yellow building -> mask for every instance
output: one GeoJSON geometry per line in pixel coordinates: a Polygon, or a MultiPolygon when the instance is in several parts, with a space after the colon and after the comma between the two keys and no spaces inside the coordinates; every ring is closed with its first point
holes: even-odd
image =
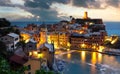
{"type": "Polygon", "coordinates": [[[23,39],[26,43],[29,42],[29,41],[31,37],[29,34],[25,33],[20,33],[21,38],[22,36],[22,41],[23,39]]]}
{"type": "Polygon", "coordinates": [[[48,43],[51,43],[53,40],[55,48],[57,48],[57,49],[62,46],[67,46],[69,39],[68,35],[65,33],[50,33],[48,36],[48,43]]]}
{"type": "Polygon", "coordinates": [[[83,19],[88,19],[88,14],[89,13],[85,12],[84,13],[83,19]]]}

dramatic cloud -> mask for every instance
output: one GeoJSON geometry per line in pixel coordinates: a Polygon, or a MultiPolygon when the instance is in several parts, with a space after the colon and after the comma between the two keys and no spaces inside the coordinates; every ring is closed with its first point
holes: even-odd
{"type": "Polygon", "coordinates": [[[57,10],[59,18],[60,17],[65,17],[66,16],[67,17],[72,16],[76,18],[83,18],[84,12],[87,11],[88,12],[88,16],[91,18],[101,18],[105,21],[120,21],[120,16],[119,12],[120,14],[120,9],[118,8],[112,7],[114,6],[109,6],[103,9],[99,8],[101,9],[94,9],[93,7],[93,9],[81,7],[72,6],[68,4],[68,5],[61,4],[57,3],[53,4],[52,4],[51,8],[55,9],[56,10],[57,10]],[[58,7],[59,6],[61,7],[58,7]]]}
{"type": "Polygon", "coordinates": [[[0,7],[0,17],[4,17],[4,18],[10,19],[10,20],[18,20],[22,18],[23,20],[25,19],[33,18],[34,17],[34,15],[27,11],[23,9],[17,7],[0,7]],[[23,18],[25,18],[23,19],[23,18]]]}
{"type": "Polygon", "coordinates": [[[120,0],[107,0],[108,5],[115,6],[116,7],[120,7],[120,0]]]}
{"type": "Polygon", "coordinates": [[[0,0],[0,6],[6,6],[10,5],[10,0],[0,0]]]}
{"type": "MultiPolygon", "coordinates": [[[[14,12],[17,12],[17,15],[19,15],[19,18],[24,19],[22,20],[29,18],[28,20],[45,20],[43,21],[52,20],[60,20],[62,17],[62,19],[66,17],[66,16],[68,17],[69,15],[73,15],[77,17],[79,15],[74,13],[77,13],[75,12],[80,13],[84,11],[82,10],[86,11],[90,11],[91,9],[94,13],[95,9],[98,10],[100,10],[101,13],[104,9],[107,9],[111,7],[116,8],[116,10],[120,10],[119,7],[120,9],[120,0],[0,0],[0,8],[5,7],[12,7],[12,9],[17,8],[15,7],[20,8],[16,10],[18,11],[12,10],[14,11],[9,12],[10,10],[8,9],[0,10],[1,11],[0,14],[2,13],[3,15],[3,11],[4,13],[5,11],[4,16],[0,15],[0,17],[3,17],[5,16],[6,18],[8,17],[9,19],[12,15],[13,17],[14,12]],[[23,11],[26,12],[30,14],[29,17],[25,15],[21,14],[21,10],[25,10],[23,11]],[[10,16],[7,16],[8,14],[10,16]],[[76,9],[78,10],[73,10],[76,9]]],[[[119,13],[115,12],[117,13],[113,12],[113,13],[117,14],[119,13]]],[[[13,20],[15,20],[18,18],[12,17],[16,19],[13,20]]]]}
{"type": "Polygon", "coordinates": [[[12,4],[19,5],[24,5],[25,1],[23,0],[10,0],[12,4]]]}
{"type": "Polygon", "coordinates": [[[42,8],[49,9],[52,4],[54,3],[58,3],[67,4],[71,2],[72,2],[73,7],[74,6],[88,8],[99,8],[97,9],[102,8],[106,8],[108,6],[112,6],[119,7],[120,1],[120,0],[26,0],[25,6],[35,8],[42,8]]]}
{"type": "Polygon", "coordinates": [[[58,12],[55,10],[51,9],[51,5],[54,3],[60,3],[65,4],[69,3],[68,0],[26,0],[25,5],[28,9],[27,10],[32,13],[36,16],[40,16],[40,20],[45,20],[43,21],[52,20],[60,20],[60,18],[58,18],[58,12]],[[33,8],[34,8],[34,9],[33,10],[33,8]]]}
{"type": "Polygon", "coordinates": [[[38,8],[42,8],[49,9],[51,4],[56,2],[59,3],[67,4],[68,2],[68,0],[26,0],[25,6],[29,7],[38,8]]]}
{"type": "Polygon", "coordinates": [[[33,13],[35,17],[34,17],[36,20],[43,21],[56,20],[60,20],[60,18],[58,18],[57,14],[58,16],[58,14],[56,10],[49,9],[45,9],[33,8],[30,8],[26,9],[26,10],[32,13],[32,15],[33,13]],[[38,17],[39,15],[39,19],[38,17]]]}
{"type": "Polygon", "coordinates": [[[73,2],[74,7],[75,6],[89,8],[104,8],[108,6],[119,7],[120,1],[120,0],[72,0],[73,2]],[[106,5],[104,7],[100,7],[103,5],[106,5]]]}

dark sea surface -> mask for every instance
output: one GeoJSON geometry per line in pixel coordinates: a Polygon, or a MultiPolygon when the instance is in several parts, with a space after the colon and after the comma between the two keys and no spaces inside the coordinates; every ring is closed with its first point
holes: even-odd
{"type": "Polygon", "coordinates": [[[105,22],[105,24],[108,35],[112,35],[115,34],[120,36],[120,22],[105,22]]]}
{"type": "MultiPolygon", "coordinates": [[[[74,51],[76,52],[69,53],[62,55],[61,54],[58,58],[62,60],[66,61],[66,68],[63,72],[63,74],[120,74],[120,56],[114,56],[106,55],[99,53],[95,52],[79,51],[74,51]]],[[[70,50],[69,52],[71,52],[70,50]]]]}
{"type": "MultiPolygon", "coordinates": [[[[118,35],[120,36],[120,22],[106,22],[103,24],[105,24],[108,35],[115,35],[113,34],[118,35]]],[[[31,23],[35,24],[40,25],[44,23],[45,24],[53,24],[58,22],[12,22],[12,25],[16,25],[22,27],[26,26],[28,24],[33,24],[31,23]]]]}

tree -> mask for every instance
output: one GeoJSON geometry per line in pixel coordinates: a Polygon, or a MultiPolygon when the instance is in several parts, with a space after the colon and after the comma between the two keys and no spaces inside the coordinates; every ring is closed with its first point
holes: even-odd
{"type": "Polygon", "coordinates": [[[7,20],[4,18],[0,18],[0,27],[9,27],[11,23],[7,20]]]}
{"type": "Polygon", "coordinates": [[[19,29],[15,29],[14,27],[7,27],[9,28],[0,29],[0,33],[3,37],[4,36],[10,33],[11,32],[15,33],[19,35],[20,35],[20,33],[19,29]]]}
{"type": "Polygon", "coordinates": [[[1,55],[0,57],[0,74],[24,74],[24,71],[27,70],[27,67],[23,67],[18,69],[18,70],[15,71],[11,69],[10,64],[6,61],[8,60],[5,60],[1,55]]]}
{"type": "Polygon", "coordinates": [[[36,73],[34,74],[54,74],[54,72],[52,71],[46,71],[43,69],[39,70],[36,70],[36,73]]]}
{"type": "Polygon", "coordinates": [[[5,55],[6,53],[7,48],[4,42],[0,41],[0,53],[5,55]]]}

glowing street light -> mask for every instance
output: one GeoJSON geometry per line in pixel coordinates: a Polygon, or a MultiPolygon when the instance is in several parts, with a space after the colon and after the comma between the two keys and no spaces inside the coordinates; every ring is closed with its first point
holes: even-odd
{"type": "Polygon", "coordinates": [[[40,52],[38,52],[37,56],[38,58],[42,58],[43,56],[44,55],[40,52]]]}
{"type": "Polygon", "coordinates": [[[70,51],[70,49],[67,49],[67,51],[70,51]]]}
{"type": "Polygon", "coordinates": [[[99,50],[97,51],[102,52],[103,51],[105,47],[103,46],[99,46],[99,50]]]}
{"type": "Polygon", "coordinates": [[[32,56],[32,52],[29,52],[29,56],[32,56]]]}
{"type": "Polygon", "coordinates": [[[91,48],[96,49],[96,46],[95,45],[91,48]]]}
{"type": "Polygon", "coordinates": [[[84,48],[86,47],[86,44],[82,43],[84,44],[81,44],[81,47],[84,48]]]}
{"type": "Polygon", "coordinates": [[[67,46],[70,47],[71,46],[69,42],[67,42],[67,46]]]}

